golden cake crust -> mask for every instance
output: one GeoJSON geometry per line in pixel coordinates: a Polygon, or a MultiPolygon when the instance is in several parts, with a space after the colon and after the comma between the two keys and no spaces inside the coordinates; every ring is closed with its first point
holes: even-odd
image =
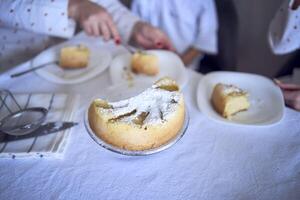
{"type": "Polygon", "coordinates": [[[90,106],[89,111],[89,123],[91,128],[101,139],[110,144],[117,147],[128,150],[145,150],[158,147],[166,143],[170,140],[176,136],[181,129],[184,122],[185,113],[184,108],[183,99],[182,99],[178,108],[172,117],[165,122],[159,125],[146,125],[140,126],[133,124],[128,124],[123,122],[119,122],[109,123],[108,120],[101,116],[97,110],[97,108],[94,103],[90,106]]]}
{"type": "MultiPolygon", "coordinates": [[[[130,121],[117,120],[113,112],[106,112],[104,115],[101,109],[109,109],[113,110],[114,108],[107,106],[109,103],[103,100],[99,99],[94,100],[92,104],[90,105],[88,113],[89,125],[96,135],[106,142],[112,145],[123,149],[130,150],[146,150],[158,147],[166,143],[176,136],[179,132],[184,124],[185,114],[185,108],[183,96],[180,94],[178,100],[174,106],[174,110],[163,118],[163,112],[161,119],[156,123],[139,123],[136,117],[130,121]],[[98,108],[103,106],[107,108],[98,108]]],[[[129,110],[128,115],[132,114],[136,115],[140,113],[139,108],[129,110]]],[[[144,116],[143,121],[147,116],[144,112],[143,115],[137,115],[140,116],[144,116]]],[[[158,88],[154,90],[163,90],[158,88]]]]}

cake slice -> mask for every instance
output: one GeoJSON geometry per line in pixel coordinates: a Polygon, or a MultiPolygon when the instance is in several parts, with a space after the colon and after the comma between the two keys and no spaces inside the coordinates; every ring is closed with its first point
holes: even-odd
{"type": "Polygon", "coordinates": [[[88,115],[89,125],[96,135],[106,142],[117,147],[128,150],[145,150],[158,147],[166,143],[176,136],[183,126],[185,115],[185,109],[183,95],[179,92],[179,88],[176,84],[176,82],[168,78],[164,78],[157,82],[151,87],[147,89],[139,95],[123,100],[116,102],[109,102],[102,99],[97,99],[93,101],[89,108],[88,115]]]}
{"type": "Polygon", "coordinates": [[[65,47],[60,50],[60,53],[59,66],[66,69],[74,69],[83,68],[87,67],[90,53],[88,48],[82,45],[77,45],[79,46],[73,46],[65,47]]]}
{"type": "Polygon", "coordinates": [[[214,108],[219,114],[226,118],[230,118],[235,114],[241,111],[243,111],[247,110],[250,106],[250,104],[248,100],[248,93],[237,87],[233,85],[219,83],[214,87],[211,100],[214,108]]]}
{"type": "Polygon", "coordinates": [[[159,73],[158,60],[158,58],[154,55],[143,52],[137,52],[133,54],[131,60],[131,70],[135,73],[139,74],[139,73],[148,75],[153,76],[159,73]]]}

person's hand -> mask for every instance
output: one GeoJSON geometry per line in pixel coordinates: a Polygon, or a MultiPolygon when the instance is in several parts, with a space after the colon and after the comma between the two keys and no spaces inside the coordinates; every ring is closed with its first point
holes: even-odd
{"type": "Polygon", "coordinates": [[[180,55],[180,56],[182,60],[185,65],[186,66],[187,66],[192,63],[194,59],[198,57],[200,54],[201,56],[201,52],[197,49],[193,47],[189,47],[184,53],[180,55]]]}
{"type": "Polygon", "coordinates": [[[172,44],[167,35],[157,28],[156,28],[145,22],[138,21],[134,26],[130,37],[130,42],[137,46],[144,47],[142,48],[149,49],[164,49],[168,50],[175,51],[175,49],[172,44]]]}
{"type": "Polygon", "coordinates": [[[293,9],[291,10],[295,10],[299,7],[300,3],[300,0],[294,0],[294,1],[291,8],[293,9]]]}
{"type": "Polygon", "coordinates": [[[104,8],[99,5],[88,0],[70,0],[68,7],[68,13],[69,17],[74,19],[83,29],[88,35],[95,36],[103,36],[104,40],[108,40],[112,38],[114,39],[116,43],[120,43],[120,36],[111,16],[104,8]]]}
{"type": "Polygon", "coordinates": [[[283,93],[285,101],[286,104],[291,107],[299,111],[300,111],[300,85],[292,84],[283,83],[277,80],[276,79],[276,84],[280,87],[283,93]]]}

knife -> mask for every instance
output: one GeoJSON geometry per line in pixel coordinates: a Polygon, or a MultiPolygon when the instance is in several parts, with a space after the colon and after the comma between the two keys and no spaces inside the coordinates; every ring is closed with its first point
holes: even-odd
{"type": "Polygon", "coordinates": [[[74,122],[51,122],[44,124],[31,134],[21,136],[17,136],[9,135],[5,134],[5,137],[2,142],[8,142],[13,141],[20,140],[37,137],[54,133],[68,129],[73,127],[74,126],[78,125],[78,123],[74,122]]]}

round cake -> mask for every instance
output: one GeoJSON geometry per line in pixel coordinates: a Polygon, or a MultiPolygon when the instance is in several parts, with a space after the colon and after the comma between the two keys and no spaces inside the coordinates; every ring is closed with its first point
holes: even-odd
{"type": "Polygon", "coordinates": [[[116,102],[109,102],[102,99],[97,99],[93,101],[89,108],[88,115],[89,125],[96,135],[106,142],[114,146],[127,150],[146,150],[158,147],[166,143],[176,136],[183,126],[185,115],[185,109],[183,96],[180,92],[176,82],[169,78],[163,78],[140,94],[134,97],[116,102]]]}

